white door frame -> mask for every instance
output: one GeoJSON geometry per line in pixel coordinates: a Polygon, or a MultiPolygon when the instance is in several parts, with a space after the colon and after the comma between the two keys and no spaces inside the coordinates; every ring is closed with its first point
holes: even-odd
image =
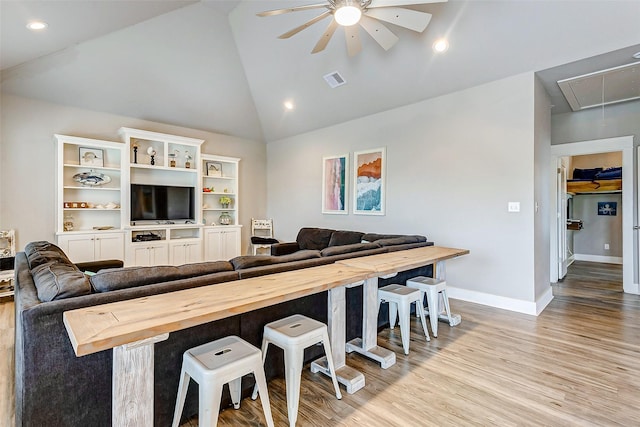
{"type": "MultiPolygon", "coordinates": [[[[633,206],[633,173],[634,167],[633,144],[633,136],[619,137],[561,144],[551,146],[552,178],[553,185],[551,189],[551,205],[552,224],[556,224],[558,211],[556,182],[557,162],[559,157],[622,151],[622,205],[623,265],[623,286],[624,292],[638,294],[640,293],[638,284],[634,282],[634,266],[636,257],[634,253],[633,206]]],[[[557,227],[550,227],[551,260],[550,281],[555,284],[558,280],[558,234],[557,227]]]]}

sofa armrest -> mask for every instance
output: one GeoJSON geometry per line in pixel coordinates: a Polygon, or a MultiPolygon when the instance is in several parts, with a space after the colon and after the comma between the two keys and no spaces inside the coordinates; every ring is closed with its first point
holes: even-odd
{"type": "Polygon", "coordinates": [[[300,247],[297,242],[286,242],[284,243],[279,243],[271,245],[271,255],[278,256],[290,254],[300,250],[300,247]]]}
{"type": "Polygon", "coordinates": [[[96,273],[100,270],[104,269],[113,268],[119,268],[123,267],[123,261],[121,260],[112,259],[110,260],[92,261],[74,264],[82,271],[88,271],[96,273]]]}

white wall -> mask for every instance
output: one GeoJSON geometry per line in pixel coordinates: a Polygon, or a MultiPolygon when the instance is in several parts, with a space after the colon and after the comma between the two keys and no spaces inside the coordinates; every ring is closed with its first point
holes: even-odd
{"type": "MultiPolygon", "coordinates": [[[[462,290],[459,296],[499,306],[522,306],[521,302],[531,303],[534,299],[534,158],[534,74],[526,73],[462,91],[274,142],[268,143],[268,215],[274,218],[278,239],[293,240],[301,226],[315,226],[387,233],[422,233],[438,245],[471,249],[470,255],[447,263],[448,283],[462,290]],[[324,156],[380,147],[387,147],[387,211],[385,216],[321,215],[321,160],[324,156]],[[520,201],[520,213],[507,213],[508,201],[520,201]]],[[[548,286],[548,270],[545,279],[548,286]]]]}
{"type": "MultiPolygon", "coordinates": [[[[17,232],[17,249],[21,250],[29,241],[40,240],[54,241],[54,197],[55,155],[53,133],[115,141],[121,141],[117,131],[122,126],[203,139],[202,152],[242,158],[240,165],[240,223],[248,226],[251,217],[263,217],[266,213],[266,148],[263,142],[244,139],[192,129],[75,108],[3,94],[1,99],[0,194],[0,229],[15,228],[17,232]]],[[[243,254],[249,241],[249,226],[243,227],[243,254]]]]}
{"type": "Polygon", "coordinates": [[[640,137],[640,100],[606,106],[604,110],[604,116],[601,108],[594,108],[575,112],[553,115],[551,119],[551,145],[573,142],[601,139],[620,136],[635,135],[634,145],[638,145],[640,137]]]}
{"type": "Polygon", "coordinates": [[[556,184],[551,182],[550,175],[550,151],[551,129],[550,121],[551,109],[550,98],[539,79],[535,77],[534,158],[534,194],[534,221],[535,257],[534,261],[535,269],[535,285],[533,300],[537,302],[536,313],[540,312],[552,298],[552,292],[549,279],[550,264],[550,227],[555,225],[550,222],[551,194],[551,185],[556,184]]]}

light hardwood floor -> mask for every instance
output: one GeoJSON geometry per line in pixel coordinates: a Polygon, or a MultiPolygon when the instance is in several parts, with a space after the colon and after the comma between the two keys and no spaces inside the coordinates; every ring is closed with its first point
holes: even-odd
{"type": "MultiPolygon", "coordinates": [[[[352,395],[343,392],[343,400],[336,400],[329,380],[306,369],[303,374],[298,426],[432,426],[493,425],[507,426],[546,425],[640,425],[640,297],[622,294],[620,266],[577,262],[570,269],[566,279],[554,287],[555,298],[540,316],[534,317],[460,301],[452,300],[453,311],[462,315],[462,324],[452,328],[441,322],[438,338],[426,343],[416,320],[412,320],[411,352],[408,356],[403,355],[399,329],[379,333],[379,344],[396,352],[397,364],[386,370],[356,354],[348,355],[347,364],[365,373],[366,387],[352,395]]],[[[227,409],[220,414],[219,426],[253,426],[264,425],[260,403],[244,398],[240,410],[227,409]]],[[[269,392],[276,426],[287,426],[284,379],[269,381],[269,392]]],[[[1,366],[3,401],[11,365],[4,356],[1,366]]],[[[0,304],[0,320],[12,322],[13,304],[0,304]]],[[[13,344],[5,335],[9,328],[2,328],[2,353],[12,360],[10,349],[13,344]]],[[[7,417],[8,402],[2,401],[0,407],[0,426],[7,417]]],[[[182,425],[197,426],[197,418],[182,425]]]]}

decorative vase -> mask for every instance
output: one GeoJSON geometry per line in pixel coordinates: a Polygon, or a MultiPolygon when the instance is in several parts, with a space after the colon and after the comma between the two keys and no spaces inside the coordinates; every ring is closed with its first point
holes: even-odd
{"type": "Polygon", "coordinates": [[[221,203],[221,207],[224,209],[228,209],[230,205],[229,203],[221,203]]]}
{"type": "Polygon", "coordinates": [[[220,215],[219,220],[219,224],[222,225],[230,225],[232,221],[232,217],[230,216],[228,212],[224,212],[220,215]]]}

